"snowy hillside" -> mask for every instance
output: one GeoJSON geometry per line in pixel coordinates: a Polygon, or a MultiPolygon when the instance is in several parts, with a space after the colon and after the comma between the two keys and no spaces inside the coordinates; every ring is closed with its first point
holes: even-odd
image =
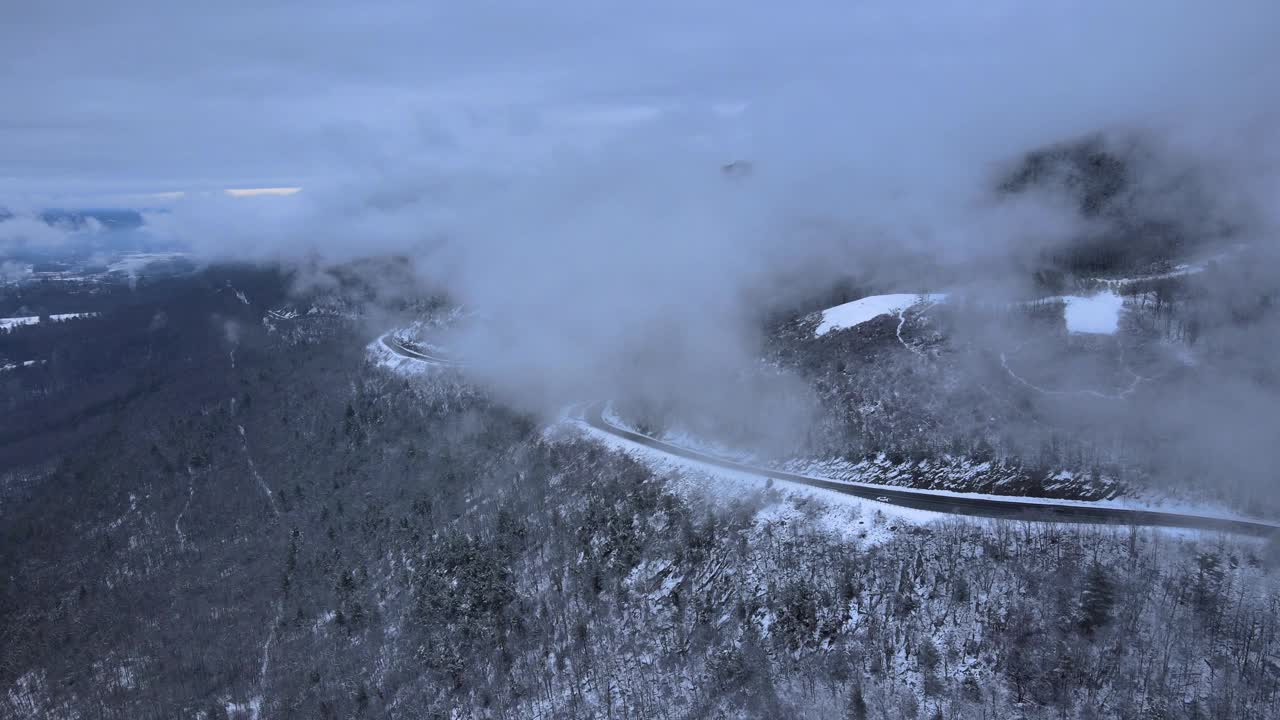
{"type": "Polygon", "coordinates": [[[945,302],[947,294],[891,294],[870,296],[822,311],[820,321],[815,331],[818,336],[832,331],[854,327],[885,314],[899,314],[905,310],[935,303],[945,302]]]}

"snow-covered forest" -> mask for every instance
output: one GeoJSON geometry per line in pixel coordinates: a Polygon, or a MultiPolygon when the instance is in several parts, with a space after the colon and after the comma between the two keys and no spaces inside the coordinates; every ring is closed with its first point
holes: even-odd
{"type": "Polygon", "coordinates": [[[353,337],[330,333],[314,339],[264,330],[244,336],[234,371],[219,353],[217,375],[175,377],[120,412],[112,430],[44,475],[5,476],[4,537],[3,576],[5,715],[17,717],[793,717],[1050,718],[1069,717],[1268,718],[1280,709],[1278,547],[1263,540],[1167,530],[955,520],[918,524],[859,507],[839,510],[856,533],[833,531],[823,500],[762,485],[723,494],[601,445],[569,427],[544,428],[502,407],[449,371],[411,380],[368,364],[353,337]],[[209,387],[197,408],[168,397],[209,387]]]}

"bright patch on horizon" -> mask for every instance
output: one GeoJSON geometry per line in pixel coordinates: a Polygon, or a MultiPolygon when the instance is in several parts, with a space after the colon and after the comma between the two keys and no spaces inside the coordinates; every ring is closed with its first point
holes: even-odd
{"type": "Polygon", "coordinates": [[[231,188],[224,190],[224,194],[234,197],[273,196],[286,196],[295,194],[301,191],[302,187],[266,187],[264,188],[231,188]]]}

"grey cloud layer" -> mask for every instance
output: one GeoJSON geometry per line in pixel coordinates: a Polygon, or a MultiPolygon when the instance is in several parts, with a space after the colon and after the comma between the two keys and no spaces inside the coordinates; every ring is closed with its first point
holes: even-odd
{"type": "Polygon", "coordinates": [[[144,0],[104,3],[53,1],[14,8],[0,32],[6,108],[0,140],[4,192],[44,193],[274,184],[306,184],[402,160],[405,150],[485,167],[521,161],[532,149],[579,143],[640,122],[667,123],[666,134],[695,135],[727,152],[814,135],[812,146],[786,150],[794,163],[892,164],[913,177],[938,171],[934,157],[886,159],[881,153],[904,143],[980,154],[1104,123],[1145,121],[1219,127],[1223,117],[1258,111],[1277,60],[1271,41],[1279,25],[1275,3],[1247,0],[1217,6],[1195,3],[974,3],[806,2],[788,4],[694,3],[371,2],[177,4],[144,0]],[[714,104],[747,103],[751,132],[705,119],[714,104]]]}
{"type": "Polygon", "coordinates": [[[388,253],[411,256],[425,284],[440,287],[491,318],[485,332],[458,339],[497,383],[538,398],[609,392],[620,382],[721,403],[730,393],[714,380],[750,370],[755,359],[752,298],[793,294],[861,267],[878,266],[885,285],[928,282],[916,269],[894,267],[902,254],[1005,268],[1083,228],[1065,199],[1043,194],[997,203],[989,193],[994,173],[1029,148],[1095,131],[1150,136],[1170,165],[1146,179],[1194,173],[1208,190],[1204,214],[1219,215],[1256,236],[1275,231],[1280,104],[1272,74],[1280,64],[1280,4],[1267,0],[1231,2],[805,2],[784,4],[712,2],[224,3],[202,6],[129,0],[118,3],[40,3],[21,8],[0,30],[6,112],[0,120],[0,196],[56,197],[263,185],[303,185],[296,197],[249,199],[191,194],[151,221],[151,232],[188,243],[206,258],[330,262],[388,253]],[[721,163],[752,160],[757,172],[734,181],[720,176],[721,163]]]}

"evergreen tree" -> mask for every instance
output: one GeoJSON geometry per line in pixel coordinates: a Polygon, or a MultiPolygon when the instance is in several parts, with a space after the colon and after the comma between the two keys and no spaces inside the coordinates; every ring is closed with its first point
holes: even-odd
{"type": "Polygon", "coordinates": [[[1115,600],[1113,585],[1106,571],[1100,563],[1095,561],[1090,567],[1085,580],[1085,585],[1081,595],[1080,606],[1081,613],[1080,626],[1085,634],[1092,634],[1096,629],[1105,625],[1109,622],[1115,600]]]}
{"type": "Polygon", "coordinates": [[[868,710],[861,685],[854,687],[849,700],[847,714],[848,720],[867,720],[868,716],[868,710]]]}

